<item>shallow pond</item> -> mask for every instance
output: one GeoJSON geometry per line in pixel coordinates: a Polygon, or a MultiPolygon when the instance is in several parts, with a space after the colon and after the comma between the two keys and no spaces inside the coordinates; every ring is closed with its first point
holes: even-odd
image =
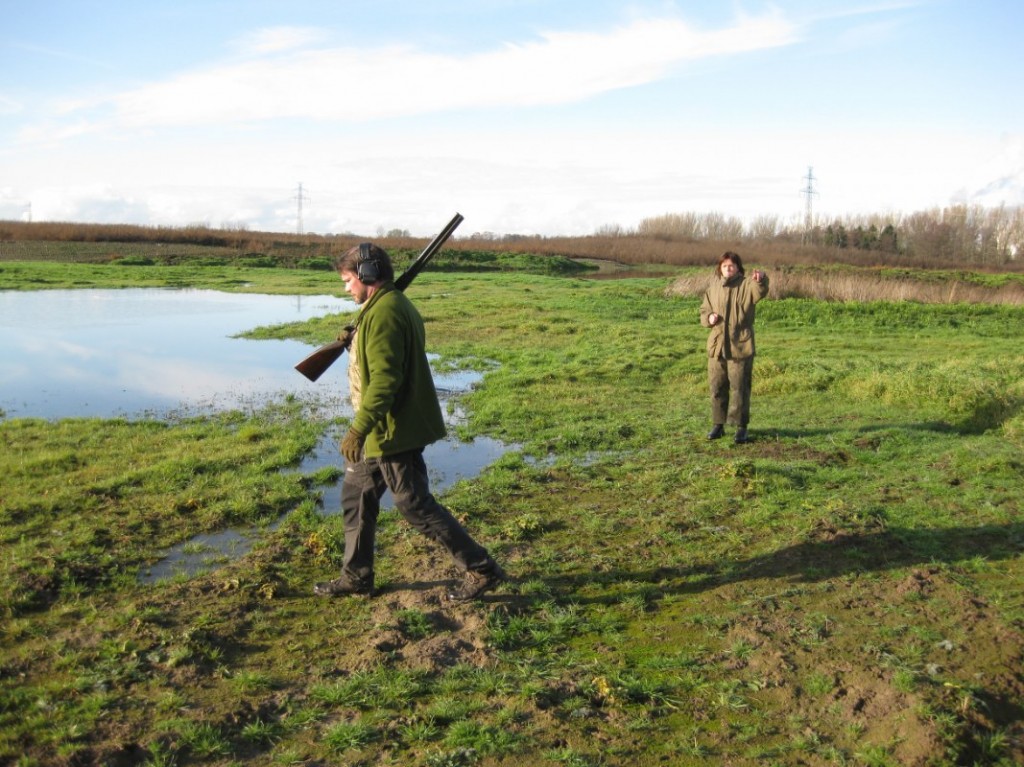
{"type": "MultiPolygon", "coordinates": [[[[241,339],[234,336],[258,326],[300,321],[327,314],[354,312],[356,304],[333,296],[284,296],[226,293],[208,290],[128,289],[116,290],[0,291],[0,418],[38,417],[52,419],[75,417],[154,417],[194,415],[229,409],[257,409],[271,400],[288,396],[314,401],[339,415],[351,415],[347,394],[347,355],[343,355],[318,382],[310,382],[293,368],[313,348],[297,341],[241,339]]],[[[461,479],[473,477],[509,449],[506,445],[485,437],[466,443],[451,438],[428,447],[425,455],[435,493],[461,479]]],[[[228,530],[195,538],[174,549],[145,575],[146,581],[193,571],[248,550],[258,530],[228,530]]],[[[330,431],[296,470],[306,474],[341,461],[337,448],[339,435],[330,431]]],[[[442,401],[467,390],[479,379],[479,373],[436,374],[435,381],[442,401]]],[[[322,488],[325,514],[340,511],[340,485],[322,488]]]]}
{"type": "Polygon", "coordinates": [[[310,346],[294,341],[256,341],[232,337],[252,328],[356,310],[353,302],[331,296],[279,296],[227,293],[209,290],[127,289],[113,290],[2,291],[0,295],[0,408],[6,417],[72,417],[159,416],[175,412],[190,413],[244,407],[287,392],[302,395],[329,391],[323,380],[316,386],[292,369],[296,362],[310,352],[310,346]]]}

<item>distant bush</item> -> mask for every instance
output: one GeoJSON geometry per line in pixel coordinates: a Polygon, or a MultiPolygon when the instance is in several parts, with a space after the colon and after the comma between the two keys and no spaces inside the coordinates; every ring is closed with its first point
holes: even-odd
{"type": "Polygon", "coordinates": [[[596,270],[597,267],[557,255],[541,255],[524,252],[507,253],[498,251],[459,250],[436,256],[431,262],[430,268],[435,271],[515,271],[527,273],[552,274],[569,274],[596,270]]]}
{"type": "Polygon", "coordinates": [[[275,257],[262,255],[263,256],[248,256],[237,259],[236,263],[240,266],[252,268],[276,268],[280,266],[279,262],[275,257]]]}
{"type": "Polygon", "coordinates": [[[155,264],[154,260],[148,257],[140,256],[127,256],[114,259],[110,262],[112,265],[123,266],[152,266],[155,264]]]}

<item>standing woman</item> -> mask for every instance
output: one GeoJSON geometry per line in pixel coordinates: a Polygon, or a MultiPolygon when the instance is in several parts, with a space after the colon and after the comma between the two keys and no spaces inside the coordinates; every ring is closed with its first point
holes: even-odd
{"type": "Polygon", "coordinates": [[[725,423],[737,426],[734,441],[738,444],[748,442],[747,426],[749,421],[753,362],[755,351],[754,333],[755,305],[769,293],[769,281],[766,273],[754,269],[751,281],[746,280],[741,258],[735,252],[725,252],[719,259],[714,278],[705,293],[701,308],[701,324],[710,329],[707,345],[708,353],[708,370],[713,426],[707,436],[711,441],[723,436],[725,423]]]}

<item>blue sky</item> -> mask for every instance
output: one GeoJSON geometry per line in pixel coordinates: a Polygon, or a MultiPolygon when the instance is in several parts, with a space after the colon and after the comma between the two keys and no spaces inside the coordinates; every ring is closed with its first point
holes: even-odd
{"type": "Polygon", "coordinates": [[[875,214],[898,215],[962,202],[990,206],[1024,204],[1023,3],[994,0],[739,0],[735,2],[568,0],[156,0],[125,2],[114,0],[0,1],[0,219],[236,227],[296,232],[302,183],[302,228],[308,232],[373,234],[399,227],[422,237],[436,232],[456,210],[467,218],[460,232],[585,235],[609,227],[633,228],[645,218],[683,211],[802,222],[809,167],[813,169],[812,213],[822,218],[875,214]]]}

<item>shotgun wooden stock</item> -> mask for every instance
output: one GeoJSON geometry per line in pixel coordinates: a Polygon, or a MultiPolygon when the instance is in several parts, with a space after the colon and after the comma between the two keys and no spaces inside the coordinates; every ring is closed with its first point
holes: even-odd
{"type": "MultiPolygon", "coordinates": [[[[315,382],[349,347],[356,327],[351,325],[345,327],[345,333],[336,340],[318,348],[294,367],[308,379],[315,382]]],[[[395,281],[396,288],[403,291],[415,278],[463,220],[463,216],[457,212],[449,223],[427,246],[412,264],[395,281]]]]}
{"type": "Polygon", "coordinates": [[[314,383],[350,346],[355,326],[347,326],[345,334],[337,339],[317,349],[297,364],[294,368],[314,383]]]}

